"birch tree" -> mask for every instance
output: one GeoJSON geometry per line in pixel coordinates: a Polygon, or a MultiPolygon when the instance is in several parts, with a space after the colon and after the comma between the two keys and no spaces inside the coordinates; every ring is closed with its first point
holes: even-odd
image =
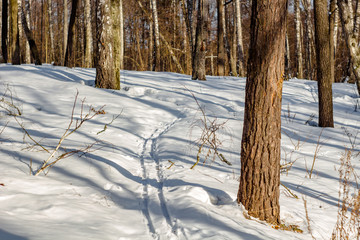
{"type": "Polygon", "coordinates": [[[296,39],[296,51],[295,51],[297,62],[297,78],[301,79],[305,78],[303,76],[303,63],[302,46],[301,27],[301,17],[300,0],[294,0],[294,7],[295,19],[296,39]]]}
{"type": "Polygon", "coordinates": [[[236,36],[237,42],[238,62],[238,70],[239,76],[245,76],[246,74],[246,72],[244,66],[244,60],[245,62],[244,55],[244,50],[242,33],[241,12],[241,7],[240,0],[235,0],[236,14],[236,36]]]}
{"type": "Polygon", "coordinates": [[[152,13],[154,32],[153,30],[155,43],[154,48],[154,55],[153,60],[154,58],[153,67],[152,71],[160,71],[160,39],[159,24],[157,10],[156,0],[150,0],[151,2],[152,13]]]}

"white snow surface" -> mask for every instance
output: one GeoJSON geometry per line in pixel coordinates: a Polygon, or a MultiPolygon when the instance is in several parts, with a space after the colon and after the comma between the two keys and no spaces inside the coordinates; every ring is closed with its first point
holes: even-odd
{"type": "MultiPolygon", "coordinates": [[[[207,76],[208,81],[192,81],[189,76],[173,73],[121,71],[121,91],[94,88],[95,69],[90,69],[27,65],[15,66],[3,63],[0,67],[0,89],[2,97],[12,98],[13,103],[22,110],[22,115],[18,118],[34,139],[49,149],[53,149],[68,126],[76,91],[80,93],[74,117],[78,119],[81,100],[85,98],[84,113],[90,105],[97,109],[104,106],[106,114],[100,115],[87,122],[64,142],[60,151],[79,149],[98,141],[91,152],[79,154],[60,160],[46,175],[42,172],[38,177],[30,174],[31,170],[36,171],[49,154],[37,147],[28,148],[32,143],[12,117],[6,115],[5,109],[0,109],[0,164],[0,240],[50,240],[165,239],[311,239],[305,212],[303,199],[306,199],[312,233],[316,239],[330,239],[336,221],[338,209],[339,175],[340,158],[351,145],[350,139],[354,140],[355,152],[360,150],[360,109],[354,110],[359,101],[354,85],[338,83],[333,85],[334,113],[335,128],[321,128],[314,126],[318,119],[317,84],[313,81],[293,79],[284,83],[282,109],[282,164],[291,161],[296,161],[290,170],[281,174],[281,183],[299,198],[293,198],[284,187],[280,186],[281,221],[286,225],[297,224],[303,233],[278,230],[259,220],[245,218],[245,211],[236,201],[240,171],[240,149],[244,114],[245,78],[207,76]],[[232,165],[210,159],[203,163],[204,155],[195,169],[189,169],[196,161],[197,148],[195,142],[201,134],[200,112],[188,89],[194,94],[210,119],[216,119],[220,123],[225,122],[225,129],[217,133],[222,145],[219,150],[232,165]],[[307,172],[311,167],[319,135],[322,130],[321,148],[315,162],[313,175],[310,180],[307,172]],[[117,114],[122,114],[103,132],[98,134],[117,114]]],[[[360,156],[353,159],[356,173],[360,176],[360,156]]]]}

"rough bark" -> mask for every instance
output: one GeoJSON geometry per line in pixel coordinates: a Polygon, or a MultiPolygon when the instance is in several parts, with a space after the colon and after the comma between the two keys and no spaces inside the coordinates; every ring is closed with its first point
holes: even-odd
{"type": "Polygon", "coordinates": [[[47,8],[48,16],[48,25],[50,40],[50,45],[51,49],[50,50],[50,62],[54,61],[54,48],[55,50],[54,43],[54,31],[52,17],[52,0],[47,0],[47,4],[48,4],[47,8]]]}
{"type": "Polygon", "coordinates": [[[315,78],[314,73],[314,69],[316,68],[312,65],[314,64],[313,58],[315,58],[315,52],[314,33],[314,29],[313,25],[312,12],[310,8],[311,6],[311,0],[302,0],[305,12],[305,24],[306,32],[305,37],[306,47],[306,75],[307,79],[313,79],[315,78]]]}
{"type": "Polygon", "coordinates": [[[315,39],[316,45],[317,79],[318,87],[319,109],[319,127],[334,127],[333,114],[332,86],[333,81],[330,64],[331,66],[330,36],[329,25],[328,4],[328,0],[314,0],[315,26],[315,39]]]}
{"type": "Polygon", "coordinates": [[[358,40],[356,36],[359,34],[355,32],[359,30],[356,28],[354,28],[354,15],[351,15],[351,10],[349,6],[348,1],[344,0],[342,1],[338,1],[339,13],[341,21],[345,35],[346,41],[350,54],[351,63],[355,77],[358,93],[360,96],[360,50],[358,46],[358,40]]]}
{"type": "Polygon", "coordinates": [[[199,0],[198,3],[198,12],[196,32],[195,41],[195,46],[193,51],[193,55],[192,60],[193,58],[192,71],[192,79],[195,80],[206,80],[206,70],[205,66],[206,48],[206,41],[205,37],[206,31],[205,23],[206,19],[207,7],[208,1],[206,0],[199,0]]]}
{"type": "Polygon", "coordinates": [[[240,0],[235,0],[236,8],[236,26],[237,30],[236,31],[237,40],[238,58],[238,70],[239,76],[244,76],[246,75],[246,71],[244,65],[245,60],[244,59],[244,52],[243,41],[242,32],[241,13],[241,9],[240,0]]]}
{"type": "Polygon", "coordinates": [[[115,76],[114,77],[114,81],[119,85],[116,85],[116,89],[120,89],[120,65],[121,65],[120,61],[121,49],[120,49],[122,41],[120,35],[120,4],[119,0],[112,0],[110,1],[111,5],[111,18],[112,26],[111,33],[112,37],[110,40],[112,44],[113,48],[113,52],[114,72],[115,76]]]}
{"type": "Polygon", "coordinates": [[[110,0],[95,0],[96,12],[96,64],[96,76],[95,83],[96,87],[102,88],[113,89],[120,89],[120,79],[116,78],[116,74],[115,69],[113,55],[114,57],[114,52],[112,40],[112,27],[113,25],[111,15],[111,4],[110,0]]]}
{"type": "Polygon", "coordinates": [[[42,64],[39,53],[37,47],[37,46],[30,30],[27,23],[25,14],[23,9],[21,7],[21,20],[25,35],[26,35],[30,48],[31,54],[35,62],[35,65],[40,65],[42,64]]]}
{"type": "Polygon", "coordinates": [[[120,42],[120,54],[119,58],[120,64],[120,69],[124,69],[124,58],[125,54],[124,33],[124,22],[123,5],[123,0],[119,0],[119,10],[120,16],[119,14],[120,22],[120,42]]]}
{"type": "Polygon", "coordinates": [[[286,24],[287,4],[287,0],[253,0],[250,33],[250,44],[246,90],[244,124],[241,147],[241,174],[238,195],[238,202],[242,204],[250,215],[273,224],[279,224],[280,220],[279,192],[280,178],[280,153],[281,131],[281,109],[282,87],[284,76],[284,63],[286,24]]]}
{"type": "Polygon", "coordinates": [[[2,30],[1,39],[1,46],[2,54],[5,64],[8,60],[8,55],[7,50],[8,52],[7,44],[8,26],[8,1],[6,0],[2,0],[2,25],[1,32],[2,30]]]}
{"type": "Polygon", "coordinates": [[[65,65],[65,58],[67,49],[68,33],[68,0],[63,0],[64,8],[63,28],[63,61],[63,65],[65,65]]]}
{"type": "Polygon", "coordinates": [[[300,5],[300,0],[294,0],[295,23],[296,35],[296,51],[295,51],[297,62],[297,78],[302,79],[303,79],[303,63],[302,46],[301,27],[301,19],[300,10],[301,12],[300,5]]]}
{"type": "MultiPolygon", "coordinates": [[[[31,62],[31,55],[30,46],[28,42],[28,40],[25,45],[25,63],[30,64],[31,62]]],[[[26,0],[25,3],[26,20],[29,25],[29,29],[31,28],[30,21],[30,4],[31,6],[30,0],[26,0]]]]}

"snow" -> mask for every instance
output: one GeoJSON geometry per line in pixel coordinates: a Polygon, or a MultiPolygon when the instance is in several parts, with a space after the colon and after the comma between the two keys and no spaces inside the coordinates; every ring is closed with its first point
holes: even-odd
{"type": "MultiPolygon", "coordinates": [[[[79,149],[96,141],[101,141],[93,147],[96,151],[75,155],[59,161],[45,176],[44,172],[37,176],[30,175],[30,164],[35,171],[49,155],[38,148],[27,148],[32,143],[12,117],[6,115],[4,110],[0,109],[0,130],[7,124],[0,136],[0,211],[0,240],[82,239],[251,239],[311,239],[304,206],[305,198],[313,236],[319,239],[330,239],[337,218],[338,204],[340,157],[353,141],[354,152],[359,152],[359,126],[360,112],[354,110],[359,101],[354,85],[342,83],[333,84],[335,128],[322,129],[305,123],[317,123],[317,87],[314,81],[292,79],[284,84],[282,122],[282,164],[295,161],[291,168],[281,174],[281,183],[299,198],[294,198],[282,185],[280,197],[282,223],[297,225],[304,233],[276,230],[260,220],[245,218],[246,213],[236,202],[240,165],[240,144],[242,132],[244,108],[245,78],[207,76],[207,82],[192,81],[189,76],[172,73],[121,71],[121,91],[94,88],[95,69],[90,69],[27,65],[15,66],[4,64],[0,66],[1,95],[11,90],[13,103],[22,110],[22,116],[18,118],[31,135],[45,147],[53,149],[69,124],[74,98],[78,90],[79,96],[74,118],[79,118],[80,99],[85,99],[84,112],[90,105],[97,109],[104,106],[106,114],[97,116],[86,123],[63,143],[63,147],[70,150],[79,149]],[[193,170],[189,169],[196,161],[197,147],[193,144],[201,135],[200,112],[188,89],[194,94],[210,119],[217,118],[218,123],[226,122],[223,130],[219,131],[218,136],[222,143],[220,151],[233,166],[229,166],[219,160],[208,159],[204,165],[201,161],[193,170]],[[320,149],[314,165],[314,171],[311,180],[308,173],[311,167],[320,133],[320,149]],[[103,132],[98,134],[117,114],[121,115],[103,132]]],[[[360,156],[353,158],[356,173],[360,174],[360,156]]]]}

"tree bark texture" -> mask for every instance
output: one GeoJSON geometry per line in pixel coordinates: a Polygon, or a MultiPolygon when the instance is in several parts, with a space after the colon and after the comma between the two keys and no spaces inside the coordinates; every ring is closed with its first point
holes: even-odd
{"type": "Polygon", "coordinates": [[[112,34],[112,39],[108,39],[111,41],[113,49],[114,75],[115,73],[114,79],[115,77],[114,81],[119,84],[119,86],[116,86],[116,89],[120,89],[120,68],[121,46],[122,41],[120,35],[120,4],[119,0],[112,0],[110,1],[111,5],[111,10],[112,34]]]}
{"type": "MultiPolygon", "coordinates": [[[[25,45],[25,63],[30,64],[31,62],[31,53],[30,46],[28,42],[28,40],[25,45]]],[[[30,0],[26,0],[25,3],[26,20],[29,25],[28,26],[29,30],[31,28],[30,23],[30,4],[31,6],[30,0]]],[[[20,19],[21,17],[22,12],[20,15],[20,19]]],[[[22,23],[22,20],[21,21],[22,23]]]]}
{"type": "Polygon", "coordinates": [[[35,62],[35,65],[42,65],[41,59],[36,45],[35,41],[29,28],[27,23],[25,14],[23,8],[21,8],[21,20],[23,28],[29,44],[30,48],[31,54],[35,62]]]}
{"type": "Polygon", "coordinates": [[[353,74],[354,72],[358,93],[360,96],[360,50],[358,46],[358,39],[356,36],[359,34],[355,31],[359,31],[359,29],[354,27],[354,15],[351,15],[351,9],[350,9],[348,1],[344,0],[343,1],[339,1],[337,2],[339,9],[339,13],[341,21],[345,35],[346,41],[350,54],[351,62],[353,69],[353,74]]]}
{"type": "Polygon", "coordinates": [[[63,60],[63,64],[65,67],[65,58],[67,49],[68,33],[68,0],[63,0],[64,8],[63,28],[63,60]]]}
{"type": "Polygon", "coordinates": [[[281,132],[281,110],[282,88],[284,77],[284,64],[286,25],[287,4],[287,0],[252,0],[252,6],[250,44],[247,76],[244,123],[241,147],[241,174],[238,195],[238,202],[244,206],[250,216],[264,220],[272,224],[279,224],[280,220],[279,192],[280,178],[280,154],[281,132]]]}
{"type": "Polygon", "coordinates": [[[48,27],[50,39],[50,48],[51,46],[50,53],[50,62],[54,61],[54,55],[55,57],[54,49],[55,51],[54,42],[54,30],[52,18],[52,0],[47,0],[47,4],[48,4],[47,8],[48,16],[48,27]]]}
{"type": "Polygon", "coordinates": [[[11,60],[12,64],[17,65],[21,64],[20,63],[20,42],[19,38],[18,19],[18,4],[17,0],[10,0],[10,20],[11,18],[10,26],[11,32],[10,36],[11,36],[10,40],[11,60]]]}
{"type": "Polygon", "coordinates": [[[120,89],[120,79],[116,78],[115,66],[114,61],[114,50],[112,40],[112,27],[113,25],[111,15],[111,4],[110,0],[95,0],[96,6],[96,59],[96,76],[95,83],[96,87],[102,88],[113,89],[120,89]]]}
{"type": "Polygon", "coordinates": [[[1,32],[2,30],[1,39],[1,45],[2,55],[5,63],[7,63],[8,59],[8,51],[7,44],[8,26],[8,1],[6,0],[2,0],[2,25],[1,32]]]}
{"type": "Polygon", "coordinates": [[[205,40],[206,29],[205,25],[206,19],[207,7],[208,1],[206,0],[199,0],[198,3],[198,14],[196,32],[195,41],[195,45],[192,60],[193,58],[192,71],[192,79],[195,80],[206,80],[206,69],[205,65],[206,49],[206,38],[205,40]]]}
{"type": "Polygon", "coordinates": [[[151,0],[152,10],[152,14],[154,30],[154,38],[155,42],[154,49],[154,54],[153,71],[160,71],[160,41],[159,24],[158,20],[157,7],[156,0],[151,0]]]}
{"type": "Polygon", "coordinates": [[[334,127],[333,114],[332,85],[333,79],[331,79],[332,76],[330,64],[334,62],[331,61],[329,21],[328,8],[328,0],[314,0],[315,33],[316,53],[317,69],[316,67],[317,73],[318,92],[319,104],[319,127],[334,127]]]}

